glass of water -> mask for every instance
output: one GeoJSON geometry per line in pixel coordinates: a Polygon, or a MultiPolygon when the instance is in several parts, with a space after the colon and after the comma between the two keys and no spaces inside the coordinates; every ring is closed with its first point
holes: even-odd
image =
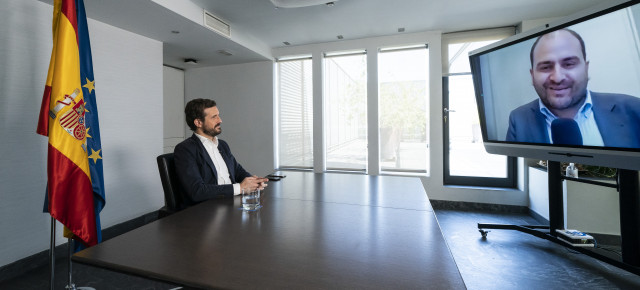
{"type": "Polygon", "coordinates": [[[242,206],[243,210],[252,211],[259,209],[261,206],[260,199],[261,195],[261,191],[260,189],[250,190],[246,189],[242,189],[242,206]]]}

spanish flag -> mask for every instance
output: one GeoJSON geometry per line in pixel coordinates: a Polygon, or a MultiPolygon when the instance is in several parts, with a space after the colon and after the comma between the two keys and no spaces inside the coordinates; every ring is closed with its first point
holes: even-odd
{"type": "Polygon", "coordinates": [[[92,246],[101,241],[101,231],[99,213],[105,205],[101,149],[90,46],[83,0],[55,0],[53,12],[53,48],[38,122],[37,133],[48,137],[47,190],[44,209],[65,226],[65,235],[81,242],[83,246],[92,246]]]}

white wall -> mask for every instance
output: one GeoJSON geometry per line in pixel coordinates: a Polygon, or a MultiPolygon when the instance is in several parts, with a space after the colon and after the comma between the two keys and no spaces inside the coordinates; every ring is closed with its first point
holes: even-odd
{"type": "MultiPolygon", "coordinates": [[[[274,57],[301,55],[312,55],[314,59],[314,107],[323,102],[317,100],[322,97],[321,81],[322,69],[317,67],[321,62],[317,60],[322,57],[322,53],[336,51],[356,49],[366,49],[368,54],[376,53],[380,47],[384,47],[417,44],[429,44],[429,82],[430,87],[429,122],[429,143],[430,153],[429,176],[421,178],[430,199],[516,205],[524,206],[528,205],[528,197],[525,191],[519,190],[487,189],[467,187],[443,186],[443,156],[442,89],[441,32],[432,32],[412,33],[355,40],[334,42],[274,49],[274,57]]],[[[367,57],[369,70],[368,100],[370,113],[377,114],[377,75],[375,75],[377,64],[377,57],[367,57]]],[[[377,138],[370,129],[369,134],[369,159],[376,158],[378,149],[377,138]]],[[[369,127],[377,126],[376,119],[369,118],[369,127]]],[[[314,124],[314,132],[322,132],[320,124],[314,124]]],[[[378,174],[378,171],[369,167],[369,174],[378,174]]],[[[321,109],[315,108],[316,116],[321,109]]],[[[320,154],[316,149],[314,158],[320,154]]],[[[522,189],[523,179],[519,178],[522,189]]],[[[314,123],[317,119],[314,115],[314,123]]]]}
{"type": "MultiPolygon", "coordinates": [[[[49,248],[50,215],[42,213],[46,182],[46,156],[47,140],[35,132],[52,46],[51,26],[52,6],[35,0],[9,0],[0,5],[0,59],[0,133],[0,224],[0,267],[49,248]]],[[[95,82],[100,121],[103,155],[106,198],[106,205],[101,215],[103,228],[123,222],[160,208],[164,202],[155,159],[162,151],[162,43],[112,27],[89,19],[94,68],[95,82]]],[[[62,226],[58,226],[57,243],[67,242],[61,235],[62,226]]]]}
{"type": "MultiPolygon", "coordinates": [[[[566,180],[563,183],[563,220],[565,229],[572,229],[590,233],[606,234],[611,235],[620,235],[620,213],[619,194],[616,189],[612,188],[566,180]]],[[[549,213],[548,174],[545,170],[537,168],[530,168],[529,173],[530,177],[529,190],[530,209],[549,220],[549,213]]],[[[613,180],[597,180],[602,182],[615,183],[613,180]]]]}
{"type": "MultiPolygon", "coordinates": [[[[614,235],[620,235],[620,211],[619,194],[615,188],[599,186],[572,181],[564,181],[564,223],[566,229],[576,229],[584,232],[614,235]]],[[[607,181],[610,183],[615,183],[615,181],[607,181]]]]}
{"type": "Polygon", "coordinates": [[[544,170],[537,168],[529,168],[528,172],[529,176],[528,182],[529,196],[529,208],[544,218],[549,220],[549,198],[548,173],[544,170]]]}
{"type": "Polygon", "coordinates": [[[184,112],[183,108],[185,103],[184,98],[184,71],[170,67],[164,66],[163,71],[163,105],[163,130],[164,134],[163,153],[169,153],[173,152],[175,146],[185,138],[184,112]]]}
{"type": "MultiPolygon", "coordinates": [[[[215,100],[219,109],[222,122],[222,132],[219,137],[229,143],[232,153],[247,171],[258,176],[263,176],[273,172],[274,167],[273,110],[273,65],[272,61],[192,69],[188,69],[185,73],[185,103],[195,98],[207,98],[215,100]]],[[[192,133],[187,129],[186,137],[190,137],[192,133]]],[[[186,127],[185,120],[181,123],[186,127]]]]}

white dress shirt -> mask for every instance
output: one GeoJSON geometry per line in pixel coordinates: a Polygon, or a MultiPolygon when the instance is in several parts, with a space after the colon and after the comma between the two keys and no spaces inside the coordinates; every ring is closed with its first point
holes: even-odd
{"type": "MultiPolygon", "coordinates": [[[[583,145],[592,146],[604,146],[604,143],[593,114],[593,105],[590,91],[587,90],[587,95],[585,101],[574,118],[578,125],[583,139],[583,145]]],[[[540,111],[545,117],[547,125],[547,129],[549,140],[552,140],[551,127],[552,121],[558,118],[539,100],[539,105],[540,111]]]]}
{"type": "MultiPolygon", "coordinates": [[[[216,136],[212,140],[199,134],[195,133],[202,143],[214,164],[217,174],[217,181],[219,185],[228,184],[232,184],[229,172],[226,164],[223,158],[218,149],[218,139],[216,136]]],[[[234,191],[234,195],[241,195],[240,184],[236,183],[237,184],[233,184],[234,191]]]]}

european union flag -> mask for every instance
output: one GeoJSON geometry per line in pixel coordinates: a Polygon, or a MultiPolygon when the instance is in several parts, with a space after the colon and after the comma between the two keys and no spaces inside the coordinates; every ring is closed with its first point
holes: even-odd
{"type": "MultiPolygon", "coordinates": [[[[100,217],[99,215],[105,204],[105,196],[102,157],[102,151],[96,98],[91,49],[86,15],[83,0],[76,0],[78,27],[78,39],[80,63],[80,74],[86,110],[85,115],[87,131],[87,152],[89,159],[90,174],[94,197],[94,207],[98,244],[102,241],[100,217]]],[[[84,247],[81,243],[76,243],[76,252],[84,247]]]]}

